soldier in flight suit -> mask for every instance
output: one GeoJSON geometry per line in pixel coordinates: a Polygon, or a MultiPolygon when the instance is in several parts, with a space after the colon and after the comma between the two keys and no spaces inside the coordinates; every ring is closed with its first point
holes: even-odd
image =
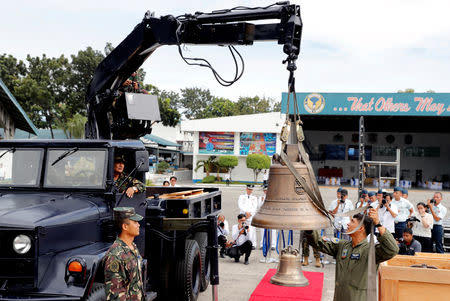
{"type": "Polygon", "coordinates": [[[334,301],[365,301],[367,296],[369,242],[368,244],[367,237],[373,224],[377,227],[380,234],[378,238],[379,243],[375,245],[375,260],[377,265],[382,262],[390,259],[398,253],[399,249],[393,236],[380,222],[377,209],[370,209],[368,213],[369,217],[358,214],[353,216],[348,225],[348,232],[358,229],[353,233],[349,234],[352,239],[351,241],[334,238],[331,241],[320,238],[318,231],[305,231],[309,244],[320,251],[336,258],[336,268],[334,301]],[[358,228],[359,224],[362,219],[364,224],[358,228]]]}
{"type": "Polygon", "coordinates": [[[123,156],[116,156],[114,166],[114,184],[118,189],[121,194],[126,188],[126,194],[129,198],[133,197],[134,193],[140,193],[145,192],[145,185],[140,181],[134,178],[129,178],[127,182],[121,183],[129,176],[123,172],[125,165],[125,161],[123,156]],[[129,181],[132,181],[132,186],[127,188],[129,181]]]}
{"type": "Polygon", "coordinates": [[[120,233],[115,241],[108,251],[105,257],[105,269],[104,271],[106,300],[119,301],[138,300],[140,301],[145,300],[145,295],[142,277],[142,259],[136,246],[133,241],[135,237],[139,235],[139,221],[144,218],[136,213],[133,207],[118,207],[114,209],[114,221],[120,233]]]}

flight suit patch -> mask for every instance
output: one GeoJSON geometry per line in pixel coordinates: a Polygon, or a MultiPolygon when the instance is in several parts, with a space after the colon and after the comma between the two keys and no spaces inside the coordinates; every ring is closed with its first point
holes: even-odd
{"type": "Polygon", "coordinates": [[[348,250],[347,249],[343,249],[341,256],[341,259],[345,259],[348,253],[348,250]]]}
{"type": "Polygon", "coordinates": [[[350,259],[353,260],[359,260],[360,258],[360,254],[358,254],[352,253],[350,259]]]}

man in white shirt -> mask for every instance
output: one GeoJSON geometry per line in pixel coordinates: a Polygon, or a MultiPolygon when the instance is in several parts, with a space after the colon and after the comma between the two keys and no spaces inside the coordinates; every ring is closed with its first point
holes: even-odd
{"type": "Polygon", "coordinates": [[[406,222],[407,218],[413,215],[414,209],[411,203],[407,200],[402,197],[403,191],[401,187],[394,187],[394,198],[391,203],[397,207],[398,211],[398,215],[394,219],[394,223],[395,233],[394,238],[399,239],[403,237],[403,231],[406,226],[406,222]]]}
{"type": "Polygon", "coordinates": [[[251,229],[250,233],[250,239],[252,243],[254,249],[257,245],[256,230],[251,225],[250,227],[253,216],[256,214],[258,206],[258,201],[257,197],[253,195],[254,185],[247,185],[246,190],[246,194],[240,195],[238,201],[238,206],[241,214],[244,214],[247,222],[251,229]]]}
{"type": "Polygon", "coordinates": [[[368,192],[368,196],[369,198],[368,203],[371,207],[375,209],[377,208],[379,203],[378,202],[376,194],[377,193],[373,191],[369,191],[371,192],[368,192]]]}
{"type": "Polygon", "coordinates": [[[218,222],[217,229],[218,243],[221,248],[220,252],[220,256],[221,258],[225,258],[224,254],[227,240],[227,236],[229,235],[229,225],[224,216],[225,215],[219,215],[218,217],[217,224],[218,222]]]}
{"type": "Polygon", "coordinates": [[[407,200],[408,200],[408,190],[405,188],[403,188],[402,191],[402,197],[407,200]]]}
{"type": "Polygon", "coordinates": [[[238,223],[232,226],[232,237],[234,245],[233,248],[237,248],[237,252],[234,252],[234,256],[235,262],[239,262],[240,256],[245,255],[244,264],[246,265],[250,264],[248,260],[252,250],[252,244],[250,240],[249,236],[252,230],[249,226],[250,225],[246,222],[246,218],[244,214],[238,214],[238,223]]]}
{"type": "Polygon", "coordinates": [[[263,186],[268,186],[268,182],[269,174],[266,169],[263,174],[263,186]]]}
{"type": "Polygon", "coordinates": [[[443,238],[443,220],[447,212],[447,208],[441,204],[442,198],[442,192],[435,192],[433,200],[428,200],[428,206],[433,217],[434,221],[433,220],[432,238],[432,242],[431,244],[435,243],[436,247],[436,253],[444,253],[442,238],[443,238]]]}
{"type": "MultiPolygon", "coordinates": [[[[394,204],[389,200],[383,198],[383,192],[384,191],[380,190],[377,193],[377,202],[378,206],[377,206],[379,218],[380,220],[380,224],[384,226],[387,230],[393,234],[395,233],[395,225],[394,220],[395,218],[398,214],[398,209],[395,204],[394,204]]],[[[378,232],[378,228],[376,228],[376,232],[378,232]]]]}
{"type": "MultiPolygon", "coordinates": [[[[271,238],[271,242],[270,246],[273,250],[276,246],[276,241],[277,237],[276,236],[276,230],[273,230],[267,229],[267,231],[271,231],[270,238],[271,238]]],[[[259,198],[259,200],[257,210],[259,210],[263,204],[266,198],[268,186],[264,186],[263,189],[264,194],[259,198]]],[[[261,239],[260,243],[260,247],[262,250],[264,238],[264,234],[266,229],[262,228],[260,228],[261,239]]]]}
{"type": "MultiPolygon", "coordinates": [[[[352,201],[348,199],[348,190],[339,188],[337,192],[337,199],[333,200],[330,205],[328,209],[331,214],[345,213],[355,209],[354,208],[352,201]]],[[[347,231],[347,226],[350,221],[350,217],[343,217],[337,216],[339,217],[335,217],[334,224],[335,228],[334,233],[335,231],[335,237],[343,239],[349,239],[349,235],[341,234],[347,231]]]]}
{"type": "Polygon", "coordinates": [[[356,201],[355,208],[358,208],[363,207],[367,205],[369,201],[368,192],[366,189],[363,189],[361,192],[361,196],[357,202],[356,201]]]}

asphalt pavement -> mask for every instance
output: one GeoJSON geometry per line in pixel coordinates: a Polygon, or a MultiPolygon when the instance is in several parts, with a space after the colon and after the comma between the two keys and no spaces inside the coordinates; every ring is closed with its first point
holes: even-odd
{"type": "MultiPolygon", "coordinates": [[[[259,261],[263,258],[262,251],[256,248],[250,256],[249,265],[244,265],[242,256],[240,263],[235,263],[233,259],[227,257],[226,259],[219,258],[219,275],[220,279],[219,292],[219,300],[246,301],[250,298],[251,294],[268,270],[277,268],[277,263],[263,263],[259,261]]],[[[245,185],[228,186],[230,187],[218,185],[222,191],[222,211],[229,223],[231,232],[232,225],[236,223],[239,212],[237,202],[239,195],[245,193],[245,185]]],[[[315,268],[313,262],[302,269],[306,271],[324,272],[324,282],[322,300],[333,300],[334,288],[335,266],[332,262],[333,258],[325,254],[323,261],[329,263],[320,268],[315,268]]],[[[433,196],[433,190],[409,190],[409,199],[414,205],[420,201],[425,201],[433,196]]],[[[336,197],[336,186],[320,186],[320,190],[326,206],[336,197]]],[[[198,300],[201,301],[212,300],[212,291],[210,285],[207,290],[201,294],[198,300]]],[[[349,192],[349,199],[355,203],[357,199],[357,189],[352,187],[346,187],[349,192]]],[[[443,203],[446,207],[450,207],[450,192],[443,192],[443,203]]],[[[261,187],[257,186],[254,190],[255,196],[261,196],[263,193],[261,187]]],[[[294,246],[299,247],[299,233],[295,233],[294,238],[294,246]]],[[[327,231],[330,235],[332,231],[330,227],[327,231]]],[[[277,259],[278,255],[275,253],[272,257],[277,259]]],[[[192,183],[180,183],[183,184],[192,186],[192,183]]],[[[258,241],[260,238],[258,230],[258,241]]]]}

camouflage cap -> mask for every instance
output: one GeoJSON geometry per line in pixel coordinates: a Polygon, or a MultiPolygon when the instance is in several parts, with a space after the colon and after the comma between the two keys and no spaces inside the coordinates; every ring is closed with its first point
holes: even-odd
{"type": "Polygon", "coordinates": [[[140,221],[144,218],[142,216],[135,213],[135,209],[132,207],[118,207],[114,208],[114,220],[120,220],[129,219],[135,221],[140,221]]]}
{"type": "Polygon", "coordinates": [[[123,155],[116,155],[114,158],[114,160],[117,164],[117,162],[121,162],[125,163],[126,161],[123,155]]]}

